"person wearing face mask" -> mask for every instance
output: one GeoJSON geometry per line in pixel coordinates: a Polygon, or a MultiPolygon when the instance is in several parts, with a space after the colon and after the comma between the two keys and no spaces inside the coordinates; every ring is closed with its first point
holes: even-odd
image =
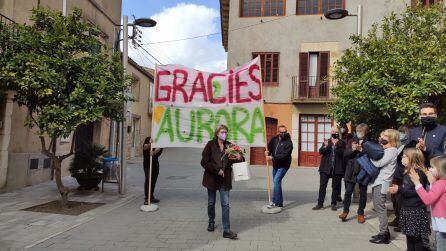
{"type": "Polygon", "coordinates": [[[387,209],[386,204],[388,191],[392,181],[397,164],[397,158],[399,154],[399,150],[401,143],[398,130],[388,129],[381,133],[379,143],[384,147],[384,154],[382,158],[378,160],[371,160],[374,166],[379,169],[379,173],[375,180],[371,184],[374,209],[376,210],[379,220],[379,233],[371,237],[370,242],[377,244],[390,244],[390,233],[388,227],[387,209]]]}
{"type": "Polygon", "coordinates": [[[343,156],[345,148],[344,140],[340,139],[339,130],[336,128],[332,128],[331,133],[331,140],[325,139],[319,151],[322,157],[319,170],[320,178],[320,186],[319,191],[318,202],[316,206],[311,209],[316,210],[323,209],[323,205],[325,198],[326,194],[326,190],[328,183],[329,179],[332,178],[332,185],[331,208],[333,211],[337,211],[337,198],[340,193],[341,188],[342,184],[342,178],[344,175],[345,170],[344,169],[343,156]]]}
{"type": "Polygon", "coordinates": [[[415,143],[417,148],[424,152],[428,157],[427,162],[434,157],[439,156],[445,154],[446,142],[446,127],[437,123],[437,109],[435,105],[431,103],[425,103],[420,106],[420,114],[421,126],[415,128],[410,131],[410,136],[408,142],[410,145],[415,143]]]}
{"type": "Polygon", "coordinates": [[[287,129],[284,125],[280,125],[278,129],[278,135],[271,139],[268,145],[268,151],[265,152],[266,159],[273,162],[273,179],[274,187],[273,202],[267,207],[270,209],[277,207],[283,207],[282,180],[289,169],[291,164],[291,156],[293,148],[293,144],[290,137],[289,133],[287,133],[287,129]]]}
{"type": "MultiPolygon", "coordinates": [[[[351,141],[349,141],[344,153],[345,173],[344,177],[345,187],[344,204],[343,213],[339,217],[343,222],[346,221],[347,216],[348,216],[351,203],[352,195],[354,191],[355,185],[357,184],[356,177],[360,171],[360,167],[357,160],[362,154],[362,147],[360,143],[368,140],[369,130],[369,125],[362,123],[356,126],[356,134],[351,141]]],[[[361,224],[365,223],[364,208],[365,210],[367,199],[367,186],[362,184],[358,183],[359,187],[359,203],[357,213],[357,221],[361,224]]]]}
{"type": "Polygon", "coordinates": [[[231,143],[227,141],[228,128],[224,125],[220,125],[215,131],[214,135],[214,139],[208,142],[203,150],[201,164],[204,170],[202,185],[208,190],[208,215],[209,219],[207,231],[212,232],[215,230],[215,213],[216,193],[219,192],[220,196],[222,211],[223,237],[236,240],[238,235],[231,231],[230,227],[229,206],[229,192],[232,188],[232,163],[242,162],[244,160],[243,156],[235,156],[230,158],[225,151],[231,143]]]}

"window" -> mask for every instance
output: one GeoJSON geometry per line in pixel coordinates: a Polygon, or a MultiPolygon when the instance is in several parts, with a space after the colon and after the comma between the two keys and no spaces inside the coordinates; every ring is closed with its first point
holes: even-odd
{"type": "Polygon", "coordinates": [[[240,11],[240,16],[245,17],[252,17],[273,16],[281,16],[285,15],[285,6],[286,0],[241,0],[240,5],[241,13],[240,11]]]}
{"type": "Polygon", "coordinates": [[[270,83],[277,84],[278,84],[279,80],[279,53],[253,53],[253,59],[260,55],[260,59],[262,74],[262,82],[272,84],[270,83]]]}
{"type": "Polygon", "coordinates": [[[297,14],[300,15],[322,14],[328,10],[335,8],[345,8],[345,0],[297,0],[297,14]]]}
{"type": "Polygon", "coordinates": [[[329,92],[329,75],[328,77],[329,69],[329,52],[304,52],[299,54],[299,87],[298,89],[300,98],[328,98],[329,92]]]}
{"type": "Polygon", "coordinates": [[[132,83],[131,90],[133,97],[136,100],[134,101],[139,101],[140,91],[140,80],[138,76],[133,75],[132,79],[132,83]]]}

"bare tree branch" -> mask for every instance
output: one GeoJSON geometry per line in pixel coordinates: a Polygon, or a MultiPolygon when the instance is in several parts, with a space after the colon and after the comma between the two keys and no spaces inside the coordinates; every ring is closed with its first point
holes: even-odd
{"type": "Polygon", "coordinates": [[[46,145],[44,136],[39,136],[41,142],[42,148],[41,152],[43,152],[41,153],[49,157],[55,157],[55,155],[50,152],[50,151],[46,149],[46,145]]]}

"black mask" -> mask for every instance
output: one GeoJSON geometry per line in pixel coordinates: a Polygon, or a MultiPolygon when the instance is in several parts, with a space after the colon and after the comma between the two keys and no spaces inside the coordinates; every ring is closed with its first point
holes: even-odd
{"type": "Polygon", "coordinates": [[[339,138],[339,134],[333,134],[331,135],[333,139],[338,139],[339,138]]]}
{"type": "Polygon", "coordinates": [[[425,116],[427,117],[421,117],[421,122],[422,126],[427,128],[429,129],[434,128],[437,124],[437,118],[435,117],[429,116],[425,116]]]}
{"type": "Polygon", "coordinates": [[[384,139],[380,139],[379,142],[382,146],[383,144],[383,146],[388,144],[389,142],[388,141],[384,139]]]}
{"type": "Polygon", "coordinates": [[[279,135],[280,137],[284,138],[287,134],[287,132],[280,132],[279,135]]]}

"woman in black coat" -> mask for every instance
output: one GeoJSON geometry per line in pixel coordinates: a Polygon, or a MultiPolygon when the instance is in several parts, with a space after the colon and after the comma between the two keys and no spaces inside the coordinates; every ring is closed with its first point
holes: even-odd
{"type": "Polygon", "coordinates": [[[225,151],[231,143],[226,140],[228,131],[228,128],[224,125],[220,125],[215,132],[215,138],[207,143],[202,153],[202,157],[201,164],[204,170],[202,185],[208,190],[208,212],[209,222],[207,230],[211,232],[215,230],[215,212],[216,192],[219,190],[222,210],[223,238],[237,239],[237,234],[233,233],[230,229],[229,204],[229,192],[232,188],[232,164],[234,163],[243,161],[243,156],[237,156],[234,158],[229,158],[225,151]]]}
{"type": "Polygon", "coordinates": [[[325,198],[327,185],[330,178],[332,178],[332,195],[331,208],[333,211],[337,210],[337,198],[339,193],[340,195],[342,178],[344,174],[345,170],[344,169],[343,156],[345,148],[345,144],[340,138],[338,129],[332,129],[331,134],[331,140],[325,140],[319,151],[322,157],[319,170],[320,176],[320,186],[319,191],[318,204],[312,210],[317,210],[322,209],[325,198]]]}

